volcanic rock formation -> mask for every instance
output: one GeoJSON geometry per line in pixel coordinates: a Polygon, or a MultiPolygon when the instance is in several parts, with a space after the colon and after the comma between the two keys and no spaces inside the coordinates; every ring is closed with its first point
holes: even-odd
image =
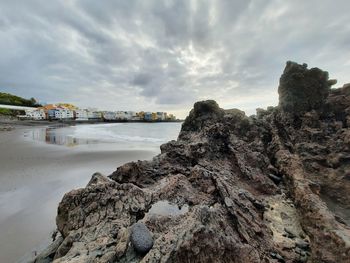
{"type": "Polygon", "coordinates": [[[318,262],[350,263],[350,84],[338,89],[330,89],[335,82],[328,79],[328,73],[316,68],[309,69],[305,66],[288,61],[279,85],[280,106],[257,110],[257,115],[247,117],[240,109],[222,110],[215,101],[197,102],[183,124],[178,139],[161,145],[161,154],[148,161],[131,162],[120,167],[108,177],[95,173],[87,187],[67,193],[59,205],[57,219],[57,227],[61,236],[37,258],[35,262],[216,262],[318,262]],[[143,254],[137,253],[130,239],[134,224],[142,224],[148,229],[146,242],[151,242],[143,254]]]}

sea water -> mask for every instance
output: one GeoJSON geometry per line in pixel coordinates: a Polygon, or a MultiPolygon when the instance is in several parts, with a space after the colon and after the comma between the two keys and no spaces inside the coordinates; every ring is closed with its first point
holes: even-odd
{"type": "Polygon", "coordinates": [[[177,139],[182,124],[177,122],[172,123],[121,123],[99,124],[88,124],[65,127],[48,127],[31,130],[27,136],[34,140],[46,142],[46,143],[73,147],[74,146],[92,144],[111,144],[119,150],[126,149],[138,149],[159,148],[160,145],[171,140],[177,139]]]}

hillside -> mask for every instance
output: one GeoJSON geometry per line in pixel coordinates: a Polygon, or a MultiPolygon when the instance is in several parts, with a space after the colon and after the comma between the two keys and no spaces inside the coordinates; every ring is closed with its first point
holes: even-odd
{"type": "Polygon", "coordinates": [[[41,105],[33,98],[27,99],[14,95],[7,93],[0,92],[0,104],[11,105],[19,106],[34,107],[40,107],[41,105]]]}
{"type": "MultiPolygon", "coordinates": [[[[18,96],[7,93],[0,92],[0,104],[9,105],[21,106],[32,107],[40,107],[41,105],[37,103],[37,102],[34,98],[28,99],[23,98],[18,96]]],[[[1,115],[12,116],[16,116],[23,113],[22,111],[16,110],[4,109],[0,108],[0,117],[1,115]]]]}

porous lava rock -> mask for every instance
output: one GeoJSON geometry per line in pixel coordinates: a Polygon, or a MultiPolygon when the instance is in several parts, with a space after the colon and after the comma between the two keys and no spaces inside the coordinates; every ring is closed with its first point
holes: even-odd
{"type": "Polygon", "coordinates": [[[294,62],[288,61],[285,69],[280,79],[280,82],[278,90],[279,96],[279,104],[282,110],[296,114],[297,114],[309,111],[313,109],[319,109],[323,107],[332,85],[337,82],[333,80],[329,80],[329,73],[318,68],[307,69],[307,64],[300,65],[294,62]]]}

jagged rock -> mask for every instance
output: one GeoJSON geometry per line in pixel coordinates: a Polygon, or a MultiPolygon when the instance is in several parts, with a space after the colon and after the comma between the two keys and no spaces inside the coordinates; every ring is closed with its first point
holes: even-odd
{"type": "Polygon", "coordinates": [[[154,182],[153,178],[154,174],[154,167],[152,170],[152,167],[148,168],[147,165],[148,167],[149,162],[145,161],[137,161],[139,162],[134,162],[128,163],[120,167],[118,167],[116,171],[109,176],[112,179],[120,183],[123,183],[128,182],[140,186],[144,184],[150,184],[154,182]]]}
{"type": "Polygon", "coordinates": [[[145,254],[152,248],[153,244],[153,240],[151,232],[148,229],[143,223],[137,223],[132,226],[131,235],[131,242],[136,251],[141,254],[145,254]]]}
{"type": "Polygon", "coordinates": [[[279,97],[279,104],[282,110],[296,114],[322,108],[329,93],[331,85],[335,84],[333,80],[329,82],[328,73],[317,68],[307,69],[307,64],[300,65],[294,62],[288,61],[285,69],[280,79],[280,84],[278,89],[279,97]]]}
{"type": "Polygon", "coordinates": [[[199,130],[209,121],[214,123],[218,121],[222,118],[224,114],[224,110],[219,107],[217,103],[213,100],[205,100],[207,101],[202,101],[194,103],[194,107],[189,114],[189,115],[184,122],[182,126],[182,131],[194,131],[199,130]]]}
{"type": "Polygon", "coordinates": [[[61,244],[63,242],[63,238],[64,237],[60,236],[56,238],[53,243],[49,245],[46,249],[39,254],[34,261],[30,262],[31,263],[47,263],[52,262],[56,252],[58,248],[61,244]]]}
{"type": "Polygon", "coordinates": [[[59,205],[56,223],[63,240],[50,254],[55,263],[84,262],[230,262],[238,263],[272,262],[309,262],[348,263],[350,256],[350,105],[350,90],[348,84],[339,89],[329,89],[334,82],[328,79],[328,73],[316,68],[310,70],[304,65],[288,62],[280,81],[279,91],[280,101],[279,106],[257,111],[257,116],[247,117],[243,112],[236,109],[223,111],[214,101],[197,102],[184,123],[178,139],[161,145],[161,154],[149,161],[132,162],[119,167],[109,178],[96,173],[86,187],[67,193],[59,205]],[[142,222],[152,234],[147,249],[142,247],[140,251],[147,254],[141,255],[135,251],[134,225],[138,226],[142,222]],[[150,212],[154,204],[165,200],[174,205],[187,208],[185,213],[171,214],[155,214],[150,212]],[[129,246],[130,238],[134,246],[129,246]]]}

